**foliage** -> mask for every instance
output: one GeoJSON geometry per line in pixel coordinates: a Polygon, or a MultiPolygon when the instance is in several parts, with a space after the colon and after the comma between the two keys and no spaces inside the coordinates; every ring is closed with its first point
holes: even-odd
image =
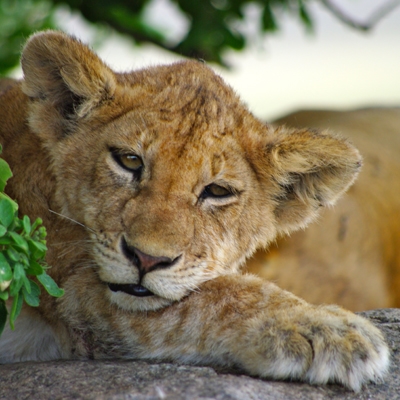
{"type": "Polygon", "coordinates": [[[46,243],[46,230],[39,217],[32,225],[29,217],[25,215],[22,219],[17,218],[18,204],[3,192],[7,181],[12,175],[10,168],[4,160],[0,158],[0,336],[5,326],[8,314],[10,326],[14,330],[14,323],[21,310],[23,301],[30,306],[35,307],[39,305],[40,288],[37,282],[39,282],[51,296],[58,297],[62,296],[64,292],[45,271],[44,258],[47,250],[46,243]],[[7,311],[6,302],[10,297],[13,299],[10,312],[7,311]],[[27,277],[36,277],[36,281],[27,277]]]}
{"type": "Polygon", "coordinates": [[[247,44],[246,36],[236,29],[236,22],[245,20],[244,7],[251,3],[260,6],[261,30],[265,32],[277,31],[278,27],[276,12],[280,10],[284,12],[294,12],[307,27],[312,27],[311,18],[306,6],[307,0],[204,0],[200,1],[186,0],[170,0],[188,19],[190,23],[189,29],[180,43],[173,45],[169,44],[164,34],[147,23],[144,17],[145,8],[150,4],[152,0],[138,0],[134,1],[122,0],[99,0],[94,8],[91,0],[53,0],[56,4],[66,3],[73,9],[78,9],[87,20],[93,22],[103,22],[120,32],[128,34],[138,42],[152,42],[174,52],[187,56],[217,62],[223,64],[222,54],[224,50],[229,49],[242,50],[247,44]]]}
{"type": "Polygon", "coordinates": [[[259,11],[259,21],[251,21],[259,29],[259,36],[280,30],[279,21],[285,13],[293,15],[309,30],[313,30],[313,19],[308,7],[311,2],[318,2],[343,23],[352,28],[364,31],[370,30],[382,19],[400,4],[400,0],[388,0],[377,5],[375,10],[366,21],[362,22],[349,15],[332,0],[150,0],[99,0],[95,2],[91,0],[0,0],[0,75],[8,72],[17,65],[21,47],[28,36],[35,31],[50,28],[56,28],[56,12],[60,6],[68,6],[72,11],[81,13],[87,21],[109,27],[134,39],[137,43],[150,42],[169,50],[187,56],[217,62],[224,65],[223,53],[228,49],[243,50],[252,39],[245,35],[239,26],[246,22],[246,8],[251,5],[256,6],[259,11]],[[154,22],[145,17],[157,2],[169,3],[188,23],[187,30],[179,42],[171,42],[165,29],[158,28],[154,22]]]}
{"type": "Polygon", "coordinates": [[[4,74],[14,68],[18,63],[22,46],[31,33],[37,30],[46,29],[55,27],[53,20],[53,5],[47,0],[0,0],[0,75],[4,74]]]}
{"type": "Polygon", "coordinates": [[[17,65],[22,44],[33,31],[56,27],[55,16],[57,6],[67,5],[74,11],[79,11],[87,21],[107,25],[119,32],[131,36],[137,43],[151,42],[171,51],[187,56],[216,62],[223,64],[223,52],[228,49],[242,50],[248,43],[248,38],[237,29],[237,23],[245,20],[245,6],[251,4],[258,4],[260,11],[260,25],[261,33],[277,31],[279,27],[277,14],[284,12],[294,13],[308,28],[312,27],[312,20],[307,8],[307,0],[203,0],[199,1],[189,0],[169,0],[189,21],[189,29],[180,42],[172,44],[167,39],[166,33],[157,28],[145,19],[145,12],[154,0],[99,0],[94,3],[90,0],[0,0],[0,74],[4,74],[17,65]]]}

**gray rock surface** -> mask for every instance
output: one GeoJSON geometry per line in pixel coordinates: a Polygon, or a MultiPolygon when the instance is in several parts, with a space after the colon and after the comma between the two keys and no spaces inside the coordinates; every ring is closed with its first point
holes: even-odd
{"type": "Polygon", "coordinates": [[[273,382],[222,371],[216,371],[211,368],[186,366],[171,364],[152,364],[140,361],[65,361],[41,363],[24,363],[0,366],[0,399],[53,399],[155,400],[166,399],[170,400],[193,399],[243,400],[280,399],[312,400],[323,399],[400,399],[400,309],[386,309],[361,313],[370,319],[384,331],[392,351],[392,368],[384,384],[368,385],[359,393],[355,394],[335,385],[320,387],[291,382],[273,382]]]}

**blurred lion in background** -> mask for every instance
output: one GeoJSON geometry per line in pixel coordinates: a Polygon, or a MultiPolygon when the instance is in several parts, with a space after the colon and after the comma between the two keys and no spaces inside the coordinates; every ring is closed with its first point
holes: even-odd
{"type": "Polygon", "coordinates": [[[254,257],[248,261],[248,270],[276,283],[280,286],[313,303],[336,303],[355,311],[377,308],[400,307],[400,299],[400,113],[400,108],[373,108],[346,112],[332,111],[299,111],[275,121],[278,126],[284,124],[291,127],[311,127],[317,129],[329,129],[350,139],[360,151],[364,159],[362,170],[356,182],[334,207],[323,210],[320,218],[305,230],[295,232],[291,236],[280,239],[266,251],[258,251],[254,257]]]}

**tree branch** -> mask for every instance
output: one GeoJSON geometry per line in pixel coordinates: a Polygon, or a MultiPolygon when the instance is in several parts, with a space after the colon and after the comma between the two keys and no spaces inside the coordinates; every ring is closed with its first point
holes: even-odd
{"type": "Polygon", "coordinates": [[[381,7],[371,14],[371,15],[366,22],[361,22],[357,21],[352,17],[347,14],[331,0],[320,0],[321,3],[342,22],[351,27],[359,30],[368,31],[374,28],[378,23],[398,6],[400,5],[400,0],[395,0],[389,1],[381,7]]]}

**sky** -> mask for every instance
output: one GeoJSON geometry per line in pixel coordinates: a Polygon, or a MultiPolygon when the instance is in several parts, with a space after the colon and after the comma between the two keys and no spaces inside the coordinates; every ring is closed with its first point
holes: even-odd
{"type": "MultiPolygon", "coordinates": [[[[315,34],[308,34],[296,18],[285,17],[280,20],[282,28],[278,34],[270,35],[262,39],[255,39],[248,50],[238,53],[233,52],[226,53],[226,59],[232,67],[228,70],[211,65],[236,91],[253,112],[261,118],[269,120],[295,110],[309,108],[349,109],[368,106],[400,105],[400,6],[380,22],[372,32],[364,33],[345,26],[320,5],[315,2],[310,5],[316,24],[315,34]]],[[[122,71],[172,62],[181,58],[151,45],[135,46],[131,40],[113,33],[102,39],[96,50],[103,59],[115,70],[122,71]]],[[[166,5],[168,0],[156,0],[148,13],[148,19],[170,31],[171,37],[180,37],[188,22],[178,17],[177,13],[166,5]]],[[[59,21],[64,30],[76,35],[85,41],[95,42],[96,33],[77,16],[63,10],[59,15],[59,21]]],[[[362,21],[366,20],[372,11],[389,0],[336,0],[334,1],[356,19],[362,21]]],[[[254,22],[249,22],[245,28],[251,32],[254,22]]],[[[249,17],[256,13],[255,9],[249,8],[249,17]]]]}

